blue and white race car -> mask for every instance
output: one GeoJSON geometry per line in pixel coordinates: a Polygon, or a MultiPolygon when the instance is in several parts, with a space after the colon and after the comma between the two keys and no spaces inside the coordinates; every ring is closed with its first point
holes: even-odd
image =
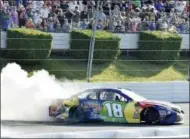
{"type": "Polygon", "coordinates": [[[184,113],[182,109],[178,106],[171,103],[159,101],[152,101],[145,98],[137,94],[130,90],[125,89],[105,88],[96,88],[94,89],[89,89],[79,93],[75,95],[68,99],[60,99],[56,100],[53,104],[49,106],[49,116],[66,121],[75,122],[73,123],[79,122],[92,121],[96,120],[97,121],[109,122],[124,123],[137,123],[160,124],[170,124],[183,123],[184,117],[184,113]]]}

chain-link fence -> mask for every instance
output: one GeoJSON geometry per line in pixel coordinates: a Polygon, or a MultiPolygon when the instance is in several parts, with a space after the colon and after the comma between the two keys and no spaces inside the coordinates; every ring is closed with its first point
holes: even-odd
{"type": "MultiPolygon", "coordinates": [[[[189,76],[189,61],[185,51],[180,52],[181,56],[177,59],[158,59],[160,60],[152,59],[143,59],[139,56],[141,52],[145,52],[147,54],[156,52],[157,53],[166,52],[166,50],[142,50],[137,49],[129,50],[116,50],[104,48],[105,40],[102,40],[101,49],[97,49],[95,44],[94,57],[92,63],[92,68],[91,70],[92,74],[89,80],[93,82],[98,81],[159,81],[182,80],[186,80],[189,76]],[[119,51],[119,55],[115,58],[111,58],[109,54],[115,54],[115,51],[119,51]]],[[[47,70],[51,74],[56,76],[57,78],[62,79],[64,78],[74,80],[82,80],[86,82],[87,78],[89,55],[89,49],[52,49],[51,54],[46,58],[35,58],[35,55],[43,53],[45,51],[50,51],[47,49],[36,49],[28,48],[26,43],[26,49],[12,48],[5,48],[1,49],[1,68],[7,65],[7,63],[16,62],[21,65],[24,69],[28,71],[30,76],[35,71],[43,69],[47,70]],[[32,56],[30,57],[26,57],[26,52],[32,56]],[[15,55],[12,57],[10,56],[15,55]]],[[[90,40],[83,40],[81,39],[77,41],[85,42],[86,41],[90,42],[90,40]]],[[[179,50],[167,50],[169,52],[174,52],[179,50]]],[[[37,40],[28,39],[28,42],[37,40]]],[[[24,38],[11,38],[16,40],[24,38]]]]}

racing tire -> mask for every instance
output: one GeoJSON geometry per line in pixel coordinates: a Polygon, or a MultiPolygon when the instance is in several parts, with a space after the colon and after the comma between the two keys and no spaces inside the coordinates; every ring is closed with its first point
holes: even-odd
{"type": "Polygon", "coordinates": [[[158,124],[159,122],[159,118],[160,116],[157,110],[153,108],[148,108],[144,111],[143,116],[144,114],[143,119],[144,120],[146,124],[158,124]]]}
{"type": "Polygon", "coordinates": [[[82,108],[78,107],[77,107],[73,109],[69,112],[69,118],[68,123],[73,124],[75,124],[81,122],[83,119],[84,121],[84,110],[82,108]]]}

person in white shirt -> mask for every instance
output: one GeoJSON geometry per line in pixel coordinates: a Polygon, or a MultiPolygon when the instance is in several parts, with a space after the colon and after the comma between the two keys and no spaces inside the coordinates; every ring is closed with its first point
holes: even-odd
{"type": "Polygon", "coordinates": [[[48,17],[48,15],[50,11],[46,5],[43,5],[42,9],[40,11],[41,15],[43,19],[47,19],[48,17]]]}
{"type": "Polygon", "coordinates": [[[33,2],[32,0],[32,5],[33,11],[36,11],[37,9],[40,10],[44,4],[45,3],[41,0],[36,1],[38,0],[34,0],[33,2]]]}
{"type": "Polygon", "coordinates": [[[162,25],[163,29],[163,31],[167,31],[168,30],[168,26],[167,21],[164,21],[162,25]]]}
{"type": "Polygon", "coordinates": [[[71,28],[71,23],[70,25],[67,19],[65,19],[63,27],[62,26],[63,32],[67,33],[71,32],[72,26],[71,28]]]}
{"type": "Polygon", "coordinates": [[[175,9],[179,12],[182,13],[184,10],[187,2],[183,0],[178,1],[180,0],[176,1],[175,5],[175,9]]]}
{"type": "Polygon", "coordinates": [[[36,25],[41,18],[41,15],[39,10],[38,9],[35,13],[34,11],[33,20],[36,25]]]}
{"type": "Polygon", "coordinates": [[[36,1],[32,1],[32,10],[33,12],[36,11],[37,6],[36,1]]]}
{"type": "MultiPolygon", "coordinates": [[[[104,13],[102,8],[99,8],[98,13],[97,11],[97,16],[98,20],[100,20],[104,23],[106,20],[106,15],[104,13]]],[[[95,19],[96,15],[95,13],[94,15],[94,19],[95,19]]]]}
{"type": "Polygon", "coordinates": [[[74,11],[76,6],[78,7],[80,5],[78,5],[76,0],[74,0],[70,2],[69,2],[68,6],[69,4],[69,9],[73,11],[74,11]]]}

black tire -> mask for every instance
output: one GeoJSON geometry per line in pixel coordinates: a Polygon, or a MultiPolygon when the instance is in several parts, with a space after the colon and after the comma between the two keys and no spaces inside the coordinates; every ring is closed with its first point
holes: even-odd
{"type": "Polygon", "coordinates": [[[81,122],[84,118],[84,110],[82,108],[78,107],[74,108],[69,111],[69,123],[74,124],[81,122]]]}
{"type": "Polygon", "coordinates": [[[150,124],[158,124],[159,122],[159,118],[160,116],[157,110],[153,108],[148,108],[144,111],[143,116],[143,121],[144,119],[145,123],[150,124]]]}

